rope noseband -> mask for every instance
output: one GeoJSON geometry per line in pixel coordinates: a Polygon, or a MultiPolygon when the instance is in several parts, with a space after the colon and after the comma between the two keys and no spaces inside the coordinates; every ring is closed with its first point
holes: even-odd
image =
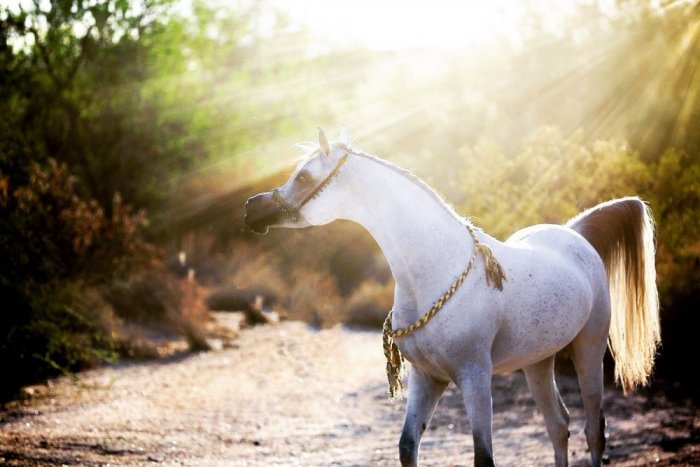
{"type": "Polygon", "coordinates": [[[287,202],[279,193],[277,188],[273,189],[272,196],[274,201],[277,206],[282,212],[286,216],[293,221],[297,221],[301,209],[311,200],[317,198],[320,194],[333,180],[337,175],[341,168],[345,163],[348,157],[348,153],[345,153],[340,159],[334,168],[324,180],[308,195],[304,199],[297,207],[294,207],[287,202]]]}
{"type": "Polygon", "coordinates": [[[493,254],[489,246],[480,242],[477,238],[471,226],[466,224],[467,229],[474,242],[474,246],[471,257],[464,271],[458,276],[445,293],[441,295],[428,311],[424,313],[422,317],[407,327],[394,330],[392,328],[393,308],[388,314],[383,327],[383,346],[387,364],[386,371],[389,384],[389,396],[391,400],[400,397],[403,387],[402,377],[404,372],[404,359],[395,342],[396,338],[403,337],[423,327],[443,308],[445,304],[456,292],[462,284],[473,267],[478,254],[482,256],[485,268],[487,285],[496,287],[499,291],[503,289],[503,281],[507,279],[504,270],[493,254]]]}

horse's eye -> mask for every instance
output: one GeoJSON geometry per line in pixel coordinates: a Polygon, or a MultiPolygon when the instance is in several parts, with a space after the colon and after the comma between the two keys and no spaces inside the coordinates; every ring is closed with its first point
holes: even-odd
{"type": "Polygon", "coordinates": [[[303,171],[298,174],[297,178],[298,182],[304,185],[308,184],[311,180],[311,176],[305,171],[303,171]]]}

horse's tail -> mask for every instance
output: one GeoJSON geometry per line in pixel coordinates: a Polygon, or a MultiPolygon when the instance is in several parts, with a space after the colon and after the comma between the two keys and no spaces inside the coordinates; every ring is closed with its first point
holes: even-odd
{"type": "Polygon", "coordinates": [[[654,230],[654,225],[651,210],[645,202],[635,196],[605,202],[585,211],[567,222],[568,226],[582,235],[597,251],[604,263],[610,287],[611,309],[611,321],[608,343],[616,363],[615,378],[625,392],[632,390],[639,384],[645,385],[653,366],[655,354],[660,341],[659,309],[656,284],[654,230]]]}

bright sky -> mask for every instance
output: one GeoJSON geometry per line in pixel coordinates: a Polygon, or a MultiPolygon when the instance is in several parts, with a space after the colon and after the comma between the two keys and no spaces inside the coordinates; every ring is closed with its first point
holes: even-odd
{"type": "Polygon", "coordinates": [[[554,22],[570,11],[576,3],[571,0],[461,0],[309,0],[294,2],[273,0],[273,5],[288,13],[294,22],[302,23],[313,33],[331,45],[344,44],[359,44],[372,49],[402,49],[420,47],[455,48],[464,46],[485,44],[498,37],[507,39],[514,45],[519,45],[523,22],[532,11],[528,9],[535,6],[541,14],[551,15],[550,21],[554,22]]]}

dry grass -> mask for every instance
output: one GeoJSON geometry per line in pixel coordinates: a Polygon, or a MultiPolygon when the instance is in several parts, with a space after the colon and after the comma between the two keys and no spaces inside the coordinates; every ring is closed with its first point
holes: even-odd
{"type": "Polygon", "coordinates": [[[381,326],[393,300],[393,282],[381,276],[391,275],[386,271],[377,271],[386,265],[375,260],[371,249],[365,252],[348,249],[348,240],[322,231],[319,238],[303,240],[294,235],[275,239],[266,237],[234,240],[223,251],[214,249],[212,240],[205,235],[190,235],[186,243],[188,260],[193,257],[192,265],[199,279],[201,270],[206,272],[204,280],[214,291],[205,299],[211,310],[242,310],[251,305],[255,296],[263,296],[267,305],[273,304],[282,319],[302,320],[323,328],[342,323],[373,327],[381,326]],[[314,245],[313,251],[301,257],[293,252],[307,251],[309,242],[314,245]]]}
{"type": "Polygon", "coordinates": [[[237,241],[226,254],[224,260],[220,260],[220,267],[225,269],[229,277],[223,279],[237,288],[246,288],[265,287],[274,290],[283,295],[288,291],[289,281],[282,273],[282,265],[279,257],[253,242],[237,241]]]}
{"type": "Polygon", "coordinates": [[[328,327],[343,321],[344,317],[344,309],[335,278],[326,271],[316,271],[303,268],[295,268],[291,276],[291,287],[287,302],[288,308],[287,317],[293,319],[300,319],[321,327],[328,327]]]}
{"type": "Polygon", "coordinates": [[[348,301],[346,308],[346,323],[359,326],[368,327],[376,327],[381,328],[387,315],[393,304],[394,290],[394,283],[391,281],[383,284],[371,279],[364,282],[354,290],[348,301]]]}
{"type": "Polygon", "coordinates": [[[156,328],[164,332],[174,332],[184,337],[190,349],[196,351],[210,349],[206,340],[204,330],[209,315],[204,302],[205,293],[192,277],[179,279],[170,274],[161,266],[150,271],[133,276],[127,281],[111,287],[104,295],[118,316],[131,326],[123,327],[118,340],[118,348],[123,355],[134,358],[149,358],[157,354],[145,335],[134,330],[133,325],[151,328],[156,328]]]}

